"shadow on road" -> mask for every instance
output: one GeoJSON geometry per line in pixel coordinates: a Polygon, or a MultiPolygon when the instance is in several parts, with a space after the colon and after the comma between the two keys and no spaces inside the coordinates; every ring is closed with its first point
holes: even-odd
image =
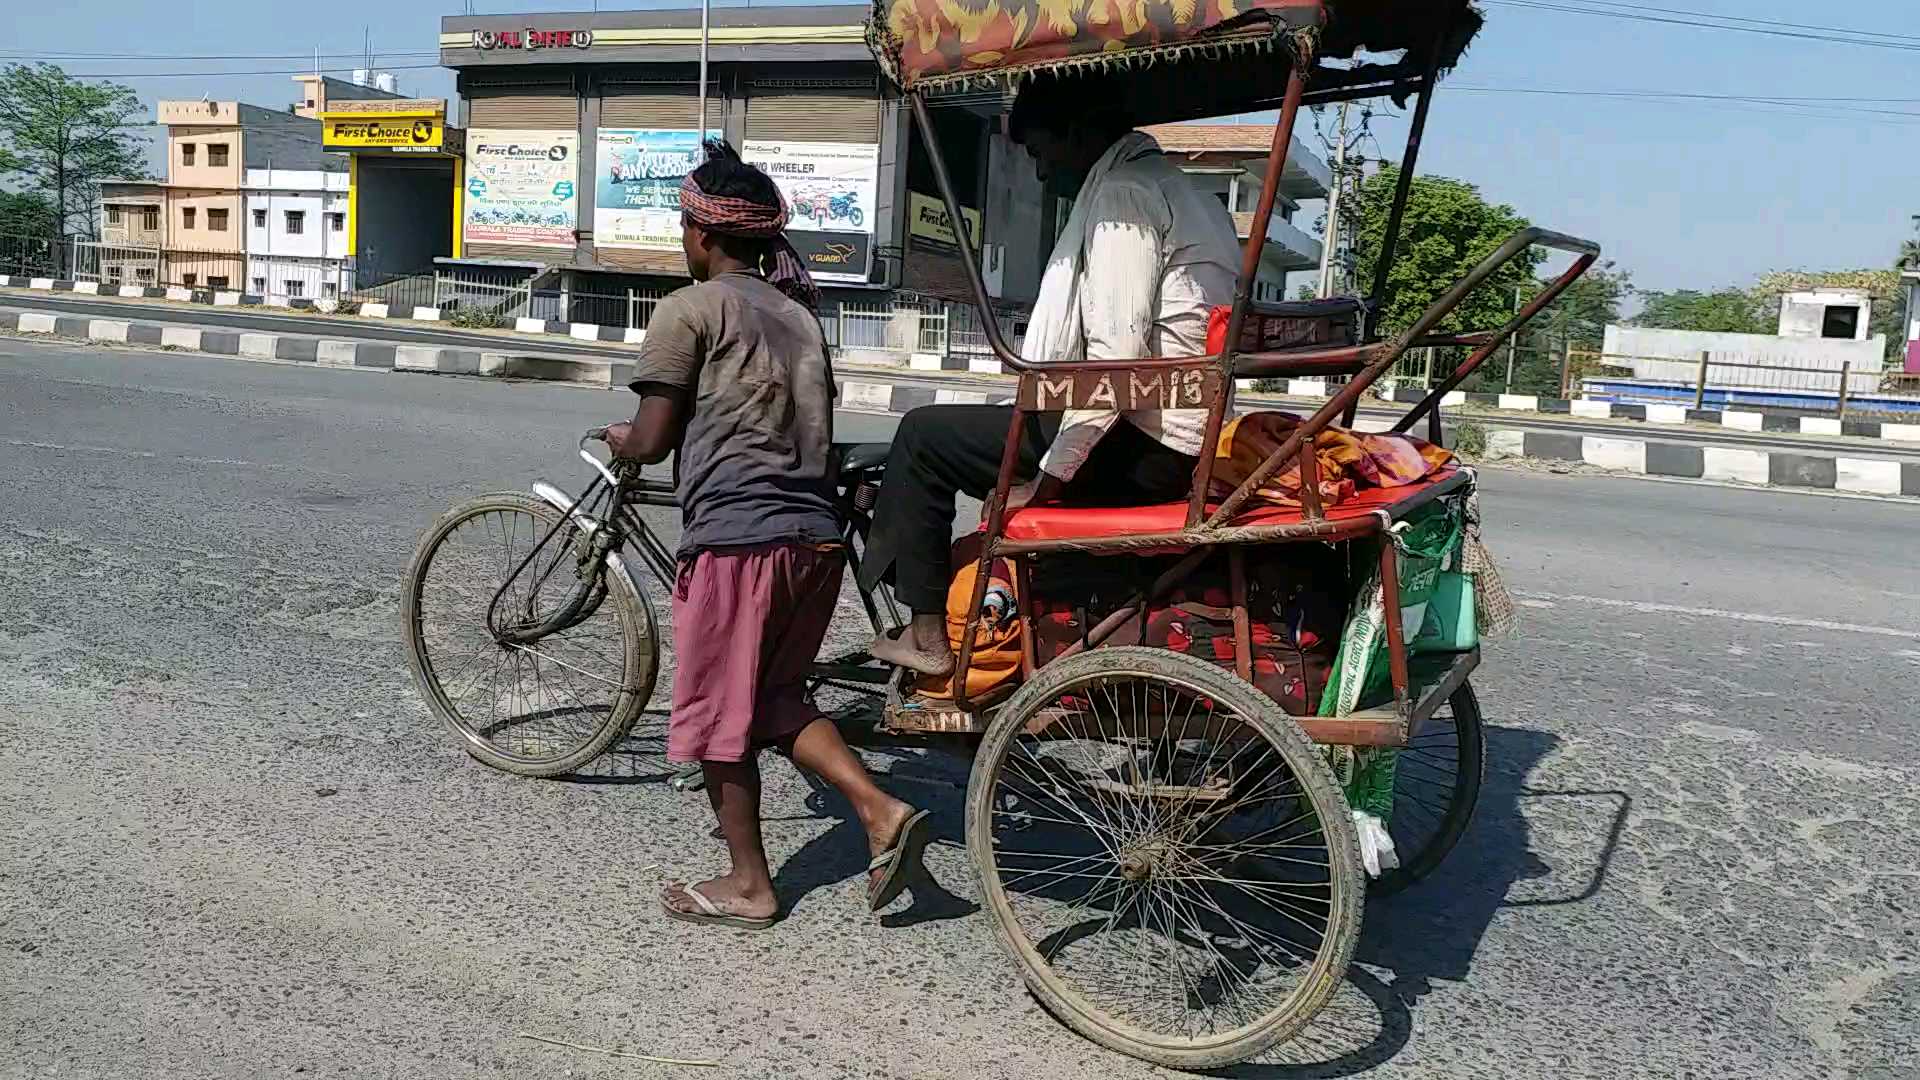
{"type": "Polygon", "coordinates": [[[1412,1031],[1413,1011],[1437,981],[1466,981],[1486,931],[1500,910],[1582,902],[1602,889],[1632,802],[1620,791],[1553,791],[1530,787],[1525,779],[1561,740],[1533,729],[1487,728],[1487,775],[1475,817],[1458,846],[1431,876],[1397,896],[1369,901],[1365,925],[1345,986],[1302,1034],[1259,1060],[1211,1074],[1243,1080],[1310,1080],[1359,1074],[1390,1060],[1403,1051],[1412,1031]],[[1578,815],[1581,833],[1604,835],[1594,850],[1575,852],[1562,867],[1550,864],[1535,848],[1528,817],[1541,815],[1544,804],[1557,816],[1578,815]],[[1557,885],[1564,878],[1579,886],[1528,891],[1526,883],[1557,885]]]}

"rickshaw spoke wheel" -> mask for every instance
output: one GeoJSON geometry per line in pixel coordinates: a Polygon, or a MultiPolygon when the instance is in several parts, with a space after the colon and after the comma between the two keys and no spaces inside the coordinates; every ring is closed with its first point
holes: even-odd
{"type": "Polygon", "coordinates": [[[1245,1060],[1297,1032],[1329,998],[1343,976],[1358,934],[1363,887],[1353,826],[1343,798],[1321,755],[1270,698],[1224,669],[1184,655],[1148,648],[1100,648],[1044,667],[995,717],[976,758],[968,796],[968,843],[983,895],[1002,941],[1036,995],[1063,1021],[1108,1048],[1174,1068],[1209,1068],[1245,1060]]]}
{"type": "Polygon", "coordinates": [[[1463,684],[1396,756],[1394,776],[1394,804],[1387,827],[1402,865],[1370,883],[1370,894],[1383,897],[1401,891],[1431,873],[1445,859],[1470,824],[1484,778],[1485,746],[1481,712],[1470,684],[1463,684]]]}
{"type": "MultiPolygon", "coordinates": [[[[558,511],[534,496],[511,492],[485,495],[448,511],[422,539],[403,585],[402,629],[415,679],[428,704],[472,756],[496,768],[526,776],[555,776],[578,770],[631,731],[651,695],[658,666],[658,636],[652,606],[625,575],[608,572],[592,614],[533,642],[506,644],[496,641],[488,626],[488,610],[495,593],[560,518],[558,511]]],[[[581,582],[576,572],[582,533],[569,526],[553,537],[512,581],[501,601],[501,618],[513,624],[534,625],[561,608],[581,582]]]]}

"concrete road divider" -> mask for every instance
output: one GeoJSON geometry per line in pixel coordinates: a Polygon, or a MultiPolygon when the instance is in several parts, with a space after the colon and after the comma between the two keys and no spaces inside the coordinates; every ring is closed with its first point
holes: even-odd
{"type": "Polygon", "coordinates": [[[1767,450],[1508,429],[1488,429],[1485,457],[1489,460],[1526,458],[1578,462],[1607,470],[1629,474],[1892,496],[1920,496],[1920,462],[1861,457],[1856,455],[1767,450]]]}

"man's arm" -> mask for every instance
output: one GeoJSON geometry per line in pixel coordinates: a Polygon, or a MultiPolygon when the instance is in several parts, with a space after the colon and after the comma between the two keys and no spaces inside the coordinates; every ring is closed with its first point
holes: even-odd
{"type": "Polygon", "coordinates": [[[651,465],[667,459],[680,444],[691,410],[691,401],[706,343],[693,308],[681,297],[671,296],[657,305],[629,387],[641,397],[632,420],[610,426],[605,437],[615,457],[651,465]]]}
{"type": "MultiPolygon", "coordinates": [[[[1090,230],[1084,258],[1079,302],[1088,359],[1129,360],[1146,358],[1156,317],[1161,269],[1161,241],[1166,227],[1164,206],[1156,213],[1152,201],[1156,196],[1131,184],[1104,184],[1089,208],[1090,230]]],[[[1043,473],[1063,483],[1072,479],[1099,441],[1121,416],[1112,410],[1073,410],[1064,414],[1059,432],[1040,465],[1043,473]]]]}
{"type": "Polygon", "coordinates": [[[656,382],[633,387],[641,398],[632,420],[609,426],[606,439],[615,457],[650,465],[663,461],[673,453],[683,437],[689,410],[685,406],[686,394],[677,388],[656,382]]]}

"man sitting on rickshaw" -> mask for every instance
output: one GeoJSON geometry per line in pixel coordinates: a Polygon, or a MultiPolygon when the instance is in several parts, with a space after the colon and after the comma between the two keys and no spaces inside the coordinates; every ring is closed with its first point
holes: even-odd
{"type": "MultiPolygon", "coordinates": [[[[1021,352],[1027,362],[1205,356],[1210,312],[1233,301],[1240,245],[1230,216],[1219,201],[1195,186],[1114,102],[1121,99],[1106,78],[1086,76],[1037,79],[1023,87],[1009,117],[1008,135],[1033,157],[1042,183],[1076,201],[1049,259],[1021,352]]],[[[893,442],[861,572],[863,589],[885,579],[914,614],[908,629],[875,640],[873,656],[927,675],[948,675],[954,666],[945,613],[950,574],[948,553],[957,492],[983,500],[995,485],[1010,422],[1011,406],[934,405],[913,410],[903,418],[893,442]]],[[[1027,417],[1020,439],[1016,476],[1026,479],[1009,493],[1009,507],[1065,500],[1091,505],[1142,505],[1184,498],[1203,445],[1206,409],[1119,412],[1087,410],[1027,417]]]]}

